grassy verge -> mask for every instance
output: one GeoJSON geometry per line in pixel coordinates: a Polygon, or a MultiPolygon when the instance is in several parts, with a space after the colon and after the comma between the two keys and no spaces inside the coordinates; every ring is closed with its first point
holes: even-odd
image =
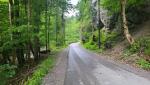
{"type": "Polygon", "coordinates": [[[123,58],[126,58],[124,59],[128,60],[132,58],[135,60],[131,60],[135,63],[136,63],[136,65],[143,69],[148,70],[150,70],[150,38],[148,37],[144,37],[146,38],[141,38],[137,40],[136,41],[133,45],[128,46],[124,51],[123,58]]]}
{"type": "Polygon", "coordinates": [[[50,56],[39,65],[38,66],[37,70],[35,70],[35,71],[32,75],[32,76],[28,78],[24,85],[41,85],[42,81],[42,79],[51,69],[52,71],[53,66],[54,67],[56,59],[55,57],[51,55],[52,56],[50,56]]]}

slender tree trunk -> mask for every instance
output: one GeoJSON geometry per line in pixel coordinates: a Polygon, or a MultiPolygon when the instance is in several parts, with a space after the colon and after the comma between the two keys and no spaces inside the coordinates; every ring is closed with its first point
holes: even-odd
{"type": "Polygon", "coordinates": [[[46,0],[45,7],[45,38],[46,42],[45,40],[46,48],[46,52],[48,49],[48,15],[47,17],[48,13],[47,10],[48,12],[48,1],[46,0]]]}
{"type": "Polygon", "coordinates": [[[98,46],[100,50],[101,44],[101,42],[100,35],[101,37],[100,32],[100,28],[101,30],[100,25],[100,20],[101,22],[100,15],[100,4],[99,6],[100,0],[97,0],[97,5],[98,3],[97,7],[98,5],[98,46]]]}
{"type": "MultiPolygon", "coordinates": [[[[48,17],[48,45],[50,48],[50,21],[51,23],[50,14],[48,17]]],[[[49,47],[48,49],[50,50],[49,47]]]]}
{"type": "Polygon", "coordinates": [[[27,21],[28,19],[27,27],[28,33],[28,37],[27,50],[27,59],[31,58],[30,57],[30,33],[29,35],[30,31],[30,20],[31,14],[30,16],[31,12],[31,8],[30,10],[31,6],[30,8],[30,1],[32,0],[28,0],[27,3],[27,21]]]}
{"type": "Polygon", "coordinates": [[[56,41],[55,39],[56,42],[56,46],[58,46],[58,15],[56,13],[55,24],[56,36],[56,41]]]}
{"type": "MultiPolygon", "coordinates": [[[[9,17],[10,27],[12,30],[13,22],[14,18],[13,20],[14,16],[13,5],[13,0],[9,0],[9,17]]],[[[15,49],[13,49],[12,54],[13,58],[12,59],[12,63],[15,64],[16,62],[15,63],[16,57],[15,49]]],[[[11,32],[11,40],[13,40],[12,34],[13,35],[11,32]]]]}
{"type": "Polygon", "coordinates": [[[123,26],[124,34],[129,43],[132,44],[134,43],[134,39],[133,38],[129,32],[127,23],[125,11],[126,11],[126,0],[122,0],[120,1],[121,5],[121,10],[122,20],[123,26]]]}
{"type": "Polygon", "coordinates": [[[62,39],[62,44],[65,44],[65,22],[64,15],[64,11],[62,11],[62,17],[61,15],[62,21],[62,35],[63,41],[62,39]]]}
{"type": "Polygon", "coordinates": [[[10,27],[12,27],[12,23],[13,13],[12,8],[13,10],[13,1],[11,0],[9,0],[9,17],[10,27]]]}

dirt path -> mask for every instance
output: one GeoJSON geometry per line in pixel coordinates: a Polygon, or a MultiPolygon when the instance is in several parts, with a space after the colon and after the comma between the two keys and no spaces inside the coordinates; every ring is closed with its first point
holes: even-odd
{"type": "Polygon", "coordinates": [[[67,65],[68,57],[67,53],[68,55],[68,49],[66,49],[58,55],[58,59],[55,67],[52,72],[48,72],[50,73],[43,79],[43,81],[42,85],[64,85],[64,81],[66,73],[67,65]]]}

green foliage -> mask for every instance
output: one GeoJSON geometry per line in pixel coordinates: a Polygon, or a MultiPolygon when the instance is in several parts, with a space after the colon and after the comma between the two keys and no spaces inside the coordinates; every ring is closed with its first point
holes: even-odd
{"type": "Polygon", "coordinates": [[[6,85],[7,83],[8,78],[9,78],[13,77],[16,73],[15,72],[16,66],[7,64],[3,64],[5,65],[0,65],[0,85],[6,85]]]}
{"type": "Polygon", "coordinates": [[[146,70],[150,70],[150,62],[149,62],[144,59],[139,59],[137,62],[138,65],[140,65],[140,67],[146,70]]]}
{"type": "Polygon", "coordinates": [[[146,48],[148,49],[145,49],[144,54],[145,52],[145,54],[150,56],[150,47],[146,48]]]}
{"type": "Polygon", "coordinates": [[[101,6],[105,7],[104,8],[108,9],[113,12],[118,12],[120,9],[120,1],[118,0],[112,0],[114,1],[108,0],[101,0],[101,6]],[[111,3],[110,4],[110,2],[111,2],[111,3]]]}
{"type": "Polygon", "coordinates": [[[85,49],[86,48],[92,50],[98,50],[98,48],[97,44],[96,44],[92,41],[90,41],[84,44],[85,49]]]}
{"type": "MultiPolygon", "coordinates": [[[[112,0],[114,1],[110,0],[101,0],[101,6],[102,6],[107,9],[108,9],[112,12],[119,12],[120,10],[120,0],[112,0]],[[110,2],[111,2],[111,3],[110,4],[110,2]]],[[[143,4],[149,2],[149,0],[127,0],[127,7],[132,6],[133,7],[134,6],[138,6],[143,4]]]]}
{"type": "Polygon", "coordinates": [[[51,71],[55,63],[55,58],[51,56],[49,56],[49,58],[44,61],[38,66],[37,70],[35,70],[35,71],[32,76],[33,77],[31,77],[26,81],[24,85],[41,85],[42,81],[42,79],[49,71],[50,69],[51,71]]]}
{"type": "Polygon", "coordinates": [[[133,53],[140,51],[140,41],[137,41],[130,46],[129,45],[129,50],[132,54],[133,53]]]}
{"type": "Polygon", "coordinates": [[[80,36],[79,31],[79,24],[76,19],[76,17],[70,17],[72,18],[68,18],[66,22],[66,43],[67,45],[75,42],[79,42],[79,34],[80,36]]]}
{"type": "Polygon", "coordinates": [[[136,40],[135,43],[127,47],[124,51],[124,56],[129,56],[135,53],[142,52],[146,55],[150,55],[150,38],[143,38],[136,40]]]}

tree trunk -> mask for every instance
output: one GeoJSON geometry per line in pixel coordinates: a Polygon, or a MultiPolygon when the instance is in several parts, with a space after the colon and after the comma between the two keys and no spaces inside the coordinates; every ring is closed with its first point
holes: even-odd
{"type": "MultiPolygon", "coordinates": [[[[13,23],[14,24],[13,22],[14,18],[13,20],[14,16],[13,5],[14,4],[12,0],[9,0],[9,23],[11,30],[12,28],[13,23]]],[[[12,58],[13,56],[12,61],[11,63],[13,64],[17,63],[15,62],[16,58],[16,54],[14,50],[16,49],[13,49],[12,54],[12,58]]],[[[11,32],[11,41],[13,39],[12,35],[13,35],[11,32]]]]}
{"type": "Polygon", "coordinates": [[[62,22],[62,44],[65,44],[65,22],[64,15],[64,11],[62,11],[62,16],[61,14],[62,22]]]}
{"type": "Polygon", "coordinates": [[[51,50],[49,49],[50,47],[50,25],[51,19],[49,14],[48,19],[48,44],[49,48],[47,49],[51,50]]]}
{"type": "Polygon", "coordinates": [[[12,27],[12,19],[14,15],[13,14],[13,10],[12,12],[13,6],[13,1],[11,0],[9,0],[9,17],[10,27],[12,27]]]}
{"type": "Polygon", "coordinates": [[[101,28],[105,26],[104,25],[101,20],[100,11],[100,0],[97,0],[97,7],[98,11],[97,9],[98,22],[97,29],[98,27],[98,46],[100,50],[101,45],[101,41],[100,36],[101,38],[100,32],[101,28]]]}
{"type": "Polygon", "coordinates": [[[125,11],[126,11],[126,0],[122,0],[120,1],[121,5],[121,10],[122,20],[123,26],[124,34],[129,43],[132,44],[134,43],[134,39],[133,38],[129,32],[127,23],[125,11]]]}
{"type": "Polygon", "coordinates": [[[27,27],[28,31],[28,37],[27,50],[27,59],[31,58],[30,57],[30,33],[29,35],[30,31],[30,22],[31,14],[30,16],[31,12],[31,8],[30,10],[31,6],[30,8],[30,1],[32,0],[28,0],[27,3],[27,16],[28,24],[27,25],[28,29],[27,27]]]}
{"type": "Polygon", "coordinates": [[[46,0],[45,3],[46,1],[45,6],[45,40],[46,48],[46,52],[48,49],[48,18],[47,14],[48,16],[47,10],[48,12],[48,1],[46,0]]]}

